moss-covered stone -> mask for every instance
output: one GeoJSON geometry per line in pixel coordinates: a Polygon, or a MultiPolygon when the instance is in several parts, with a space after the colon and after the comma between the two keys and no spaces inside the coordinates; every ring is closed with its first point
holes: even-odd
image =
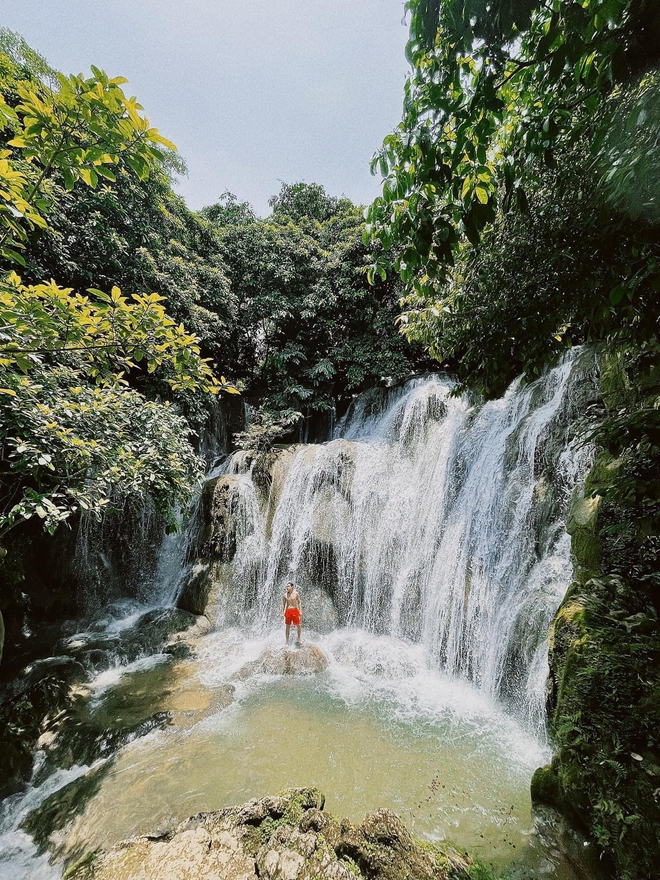
{"type": "Polygon", "coordinates": [[[251,473],[253,482],[261,497],[261,501],[265,504],[268,500],[269,495],[273,480],[273,471],[279,456],[279,451],[272,451],[261,453],[255,458],[251,473]]]}
{"type": "Polygon", "coordinates": [[[554,808],[561,811],[564,806],[564,804],[556,771],[550,764],[537,769],[532,778],[530,788],[532,803],[536,805],[543,804],[554,808]]]}
{"type": "Polygon", "coordinates": [[[316,788],[286,790],[278,796],[253,800],[241,806],[195,816],[185,821],[173,833],[153,838],[140,838],[126,841],[106,853],[91,854],[67,873],[70,880],[112,880],[129,876],[134,880],[179,880],[180,876],[232,880],[354,880],[467,880],[471,861],[449,848],[417,843],[397,816],[386,809],[366,816],[361,824],[355,825],[346,820],[338,821],[324,811],[324,797],[316,788]]]}
{"type": "Polygon", "coordinates": [[[650,410],[660,391],[659,369],[633,364],[621,353],[610,353],[604,357],[601,387],[607,411],[603,442],[610,445],[596,459],[586,481],[584,493],[572,502],[568,526],[572,539],[575,579],[551,626],[548,716],[556,754],[551,768],[538,769],[532,782],[533,799],[578,816],[613,863],[615,876],[621,880],[649,880],[658,876],[660,861],[660,572],[660,449],[633,416],[650,410]]]}
{"type": "Polygon", "coordinates": [[[92,876],[92,864],[97,855],[96,852],[89,852],[79,860],[68,868],[62,875],[62,880],[69,880],[74,877],[78,880],[85,880],[92,876]]]}
{"type": "Polygon", "coordinates": [[[24,670],[21,677],[5,687],[0,694],[0,798],[20,788],[30,777],[32,770],[34,751],[45,717],[58,715],[69,703],[70,683],[83,674],[82,666],[73,659],[66,657],[56,657],[36,662],[24,670]]]}

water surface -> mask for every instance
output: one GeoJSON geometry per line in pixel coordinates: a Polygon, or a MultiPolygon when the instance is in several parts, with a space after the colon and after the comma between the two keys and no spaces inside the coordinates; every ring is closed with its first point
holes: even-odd
{"type": "MultiPolygon", "coordinates": [[[[292,787],[315,785],[325,793],[329,812],[359,822],[367,812],[386,805],[401,815],[417,838],[449,842],[504,865],[528,840],[532,827],[529,792],[530,773],[548,758],[547,747],[491,700],[467,683],[432,670],[422,647],[384,636],[342,630],[316,640],[330,660],[327,672],[302,677],[257,675],[241,680],[240,670],[263,650],[280,644],[281,632],[251,640],[235,629],[201,639],[197,663],[180,664],[185,686],[171,684],[180,723],[132,743],[121,752],[100,787],[66,835],[64,851],[106,847],[131,835],[165,829],[196,812],[217,809],[292,787]],[[213,694],[231,682],[237,688],[232,706],[213,709],[213,694]]],[[[113,690],[100,680],[98,700],[111,699],[113,690]]]]}

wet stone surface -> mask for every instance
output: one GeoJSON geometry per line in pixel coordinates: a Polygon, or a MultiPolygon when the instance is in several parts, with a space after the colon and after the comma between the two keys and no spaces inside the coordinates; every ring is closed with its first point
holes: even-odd
{"type": "Polygon", "coordinates": [[[328,665],[327,657],[316,645],[303,643],[300,647],[269,649],[263,652],[257,660],[244,666],[236,677],[243,680],[257,674],[284,675],[304,675],[315,674],[325,671],[328,665]]]}
{"type": "Polygon", "coordinates": [[[38,784],[57,768],[90,763],[113,753],[131,739],[168,724],[170,717],[162,702],[173,662],[190,652],[184,639],[204,631],[199,622],[209,622],[176,608],[146,610],[130,627],[114,629],[104,620],[90,624],[88,630],[59,640],[57,656],[36,660],[0,690],[0,797],[21,790],[32,774],[35,748],[42,749],[46,753],[35,780],[38,784]],[[108,691],[103,700],[92,704],[85,689],[88,679],[106,670],[160,653],[164,661],[159,669],[149,671],[141,685],[140,674],[108,691]]]}

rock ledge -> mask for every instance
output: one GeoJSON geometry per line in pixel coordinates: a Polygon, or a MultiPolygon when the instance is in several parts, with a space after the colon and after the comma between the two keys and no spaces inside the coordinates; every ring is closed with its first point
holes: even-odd
{"type": "Polygon", "coordinates": [[[107,852],[91,853],[66,872],[67,880],[255,880],[397,880],[460,880],[468,877],[469,860],[452,850],[417,843],[397,816],[385,808],[368,815],[361,824],[355,825],[345,820],[339,822],[324,811],[324,797],[317,789],[291,789],[278,796],[253,800],[241,806],[197,815],[183,822],[172,833],[157,837],[144,837],[123,842],[107,852]]]}

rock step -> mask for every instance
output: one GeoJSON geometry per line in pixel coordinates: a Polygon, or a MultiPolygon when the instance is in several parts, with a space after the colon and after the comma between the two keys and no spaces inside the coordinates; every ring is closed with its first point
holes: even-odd
{"type": "Polygon", "coordinates": [[[285,647],[274,649],[267,649],[254,661],[245,665],[237,674],[237,678],[243,680],[255,674],[286,675],[306,675],[324,672],[328,665],[327,657],[316,645],[304,642],[300,647],[285,647]]]}

